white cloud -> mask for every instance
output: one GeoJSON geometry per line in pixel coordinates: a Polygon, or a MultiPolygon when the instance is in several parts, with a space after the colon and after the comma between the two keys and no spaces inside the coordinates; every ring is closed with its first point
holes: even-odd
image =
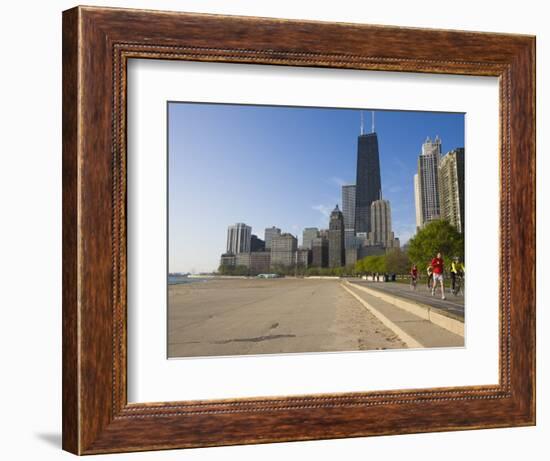
{"type": "Polygon", "coordinates": [[[328,182],[332,183],[338,186],[339,187],[343,187],[341,186],[346,185],[350,183],[348,182],[343,179],[339,177],[332,177],[330,178],[329,178],[328,182]]]}
{"type": "Polygon", "coordinates": [[[328,206],[320,204],[321,205],[316,205],[312,206],[312,209],[320,212],[323,216],[327,218],[330,217],[330,214],[332,210],[330,206],[328,206]]]}

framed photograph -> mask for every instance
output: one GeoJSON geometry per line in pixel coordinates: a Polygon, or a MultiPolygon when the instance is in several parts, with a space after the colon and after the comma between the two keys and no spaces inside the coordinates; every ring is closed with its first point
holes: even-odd
{"type": "Polygon", "coordinates": [[[530,36],[88,7],[77,7],[63,13],[63,449],[84,454],[535,425],[535,38],[530,36]]]}

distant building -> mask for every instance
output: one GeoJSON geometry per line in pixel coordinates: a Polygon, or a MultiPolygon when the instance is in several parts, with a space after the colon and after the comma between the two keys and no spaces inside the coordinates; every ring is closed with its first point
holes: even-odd
{"type": "Polygon", "coordinates": [[[304,248],[302,249],[297,249],[296,252],[296,263],[297,267],[308,268],[311,263],[311,255],[312,251],[308,249],[304,248]]]}
{"type": "Polygon", "coordinates": [[[421,228],[429,222],[440,218],[439,174],[439,165],[441,153],[441,140],[437,135],[433,142],[429,137],[422,146],[422,152],[418,159],[418,171],[417,188],[415,184],[415,193],[419,197],[414,201],[419,207],[417,214],[420,219],[417,219],[417,227],[421,228]]]}
{"type": "Polygon", "coordinates": [[[254,274],[267,273],[269,272],[271,264],[271,253],[266,251],[261,251],[257,252],[250,252],[250,262],[249,264],[250,272],[254,274]]]}
{"type": "Polygon", "coordinates": [[[228,267],[232,267],[236,266],[236,255],[231,253],[225,253],[221,255],[220,262],[220,266],[228,267]]]}
{"type": "Polygon", "coordinates": [[[344,266],[345,261],[344,244],[344,220],[343,215],[337,204],[330,216],[329,227],[329,267],[333,268],[344,266]]]}
{"type": "Polygon", "coordinates": [[[281,235],[281,229],[278,228],[273,226],[274,227],[266,228],[265,230],[264,237],[265,245],[265,249],[268,250],[271,248],[271,242],[273,238],[273,237],[281,235]]]}
{"type": "Polygon", "coordinates": [[[345,248],[350,248],[355,247],[355,209],[356,189],[356,185],[342,185],[342,211],[344,218],[345,240],[345,248]]]}
{"type": "Polygon", "coordinates": [[[346,249],[349,248],[354,248],[356,249],[363,245],[367,244],[366,240],[368,238],[360,236],[367,233],[359,233],[362,235],[353,235],[351,232],[345,231],[344,236],[344,246],[346,249]]]}
{"type": "Polygon", "coordinates": [[[417,172],[414,176],[414,190],[415,200],[416,222],[416,227],[418,231],[423,225],[423,220],[422,201],[421,197],[419,177],[417,172]]]}
{"type": "Polygon", "coordinates": [[[236,266],[243,266],[249,268],[250,266],[250,253],[238,253],[236,256],[236,266]]]}
{"type": "Polygon", "coordinates": [[[271,267],[282,266],[291,266],[295,264],[295,253],[297,249],[297,238],[288,233],[282,233],[284,234],[274,236],[271,241],[271,267]]]}
{"type": "Polygon", "coordinates": [[[464,203],[465,198],[464,187],[464,148],[458,148],[448,153],[440,159],[439,167],[440,217],[446,220],[456,228],[459,232],[464,233],[464,212],[465,208],[464,203]]]}
{"type": "Polygon", "coordinates": [[[303,231],[302,246],[304,249],[308,249],[311,250],[312,246],[312,241],[313,239],[318,237],[319,233],[319,232],[318,228],[314,227],[310,227],[312,228],[305,228],[303,231]]]}
{"type": "Polygon", "coordinates": [[[371,245],[367,246],[363,246],[358,249],[358,254],[357,256],[358,260],[362,259],[369,256],[378,256],[386,254],[387,250],[381,245],[371,245]]]}
{"type": "Polygon", "coordinates": [[[312,255],[311,266],[316,267],[328,267],[329,243],[327,236],[320,237],[315,238],[312,242],[312,255]]]}
{"type": "Polygon", "coordinates": [[[361,133],[358,138],[357,153],[356,182],[355,215],[355,232],[371,232],[371,226],[370,220],[371,216],[371,211],[370,209],[372,202],[380,198],[381,184],[378,138],[374,128],[374,111],[372,117],[373,117],[372,132],[367,134],[364,131],[362,122],[361,125],[361,133]]]}
{"type": "Polygon", "coordinates": [[[250,250],[251,252],[264,251],[265,249],[265,241],[260,239],[259,237],[253,234],[251,236],[251,241],[250,250]]]}
{"type": "Polygon", "coordinates": [[[354,266],[358,260],[359,248],[353,247],[355,248],[346,248],[345,251],[345,265],[348,266],[354,266]]]}
{"type": "Polygon", "coordinates": [[[360,232],[355,235],[351,236],[345,234],[344,238],[345,240],[345,249],[358,249],[363,246],[370,245],[371,243],[366,232],[360,232]]]}
{"type": "Polygon", "coordinates": [[[393,248],[395,243],[394,234],[392,230],[391,213],[390,201],[381,199],[374,201],[371,205],[371,224],[372,230],[369,235],[369,240],[371,245],[380,245],[386,248],[393,248]]]}
{"type": "MultiPolygon", "coordinates": [[[[271,259],[271,255],[270,252],[262,251],[258,251],[256,252],[244,253],[240,253],[234,256],[235,261],[233,266],[243,266],[249,269],[249,273],[252,275],[269,272],[271,259]]],[[[229,258],[227,262],[230,262],[229,258]]],[[[224,257],[222,254],[222,258],[224,257]]]]}
{"type": "Polygon", "coordinates": [[[251,236],[251,227],[243,223],[238,223],[228,227],[227,236],[227,253],[239,254],[240,253],[246,253],[250,252],[251,236]]]}

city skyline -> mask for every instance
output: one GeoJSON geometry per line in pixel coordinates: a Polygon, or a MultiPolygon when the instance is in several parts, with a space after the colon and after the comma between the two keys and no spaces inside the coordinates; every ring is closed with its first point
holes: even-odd
{"type": "MultiPolygon", "coordinates": [[[[303,229],[314,227],[325,230],[331,212],[337,203],[342,210],[341,189],[344,184],[354,185],[361,130],[358,109],[330,109],[283,107],[169,103],[169,272],[207,272],[217,269],[220,254],[225,251],[227,226],[236,223],[244,223],[252,228],[251,233],[263,238],[264,229],[274,226],[301,239],[303,229]],[[188,222],[194,214],[197,222],[188,222]]],[[[376,129],[382,185],[375,185],[381,196],[391,202],[394,234],[404,243],[415,233],[414,189],[412,181],[420,148],[426,136],[439,134],[447,151],[464,145],[464,114],[388,111],[376,110],[376,129]]]]}

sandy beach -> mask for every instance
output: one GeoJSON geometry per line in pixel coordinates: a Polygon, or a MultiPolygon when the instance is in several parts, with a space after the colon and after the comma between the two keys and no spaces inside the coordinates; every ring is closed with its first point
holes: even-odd
{"type": "Polygon", "coordinates": [[[224,356],[232,355],[343,351],[405,348],[405,344],[390,330],[383,325],[356,300],[342,288],[340,280],[304,279],[285,278],[281,279],[216,279],[169,286],[168,295],[168,357],[224,356]]]}

